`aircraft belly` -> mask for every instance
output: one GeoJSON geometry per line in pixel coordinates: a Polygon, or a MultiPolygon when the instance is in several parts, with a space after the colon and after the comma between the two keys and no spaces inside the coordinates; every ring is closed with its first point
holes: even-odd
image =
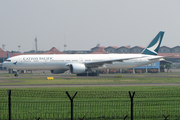
{"type": "Polygon", "coordinates": [[[29,62],[25,63],[20,63],[14,66],[13,69],[17,69],[28,70],[50,70],[54,69],[52,70],[59,69],[67,69],[68,67],[63,63],[57,63],[43,62],[32,62],[34,63],[31,62],[27,63],[29,62]]]}

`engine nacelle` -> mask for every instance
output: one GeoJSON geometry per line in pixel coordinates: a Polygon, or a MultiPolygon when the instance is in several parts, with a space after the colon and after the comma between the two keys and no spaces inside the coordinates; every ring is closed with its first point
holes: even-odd
{"type": "Polygon", "coordinates": [[[58,70],[50,70],[51,73],[56,74],[64,73],[66,70],[62,69],[58,70]]]}
{"type": "Polygon", "coordinates": [[[77,63],[73,63],[75,64],[72,64],[69,66],[70,70],[70,72],[76,74],[81,73],[85,73],[86,69],[86,66],[83,64],[77,63]]]}

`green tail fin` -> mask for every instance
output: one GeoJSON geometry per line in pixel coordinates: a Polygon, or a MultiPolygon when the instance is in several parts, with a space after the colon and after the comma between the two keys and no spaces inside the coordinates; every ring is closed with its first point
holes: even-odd
{"type": "Polygon", "coordinates": [[[164,34],[164,31],[160,31],[157,35],[151,42],[142,52],[141,54],[153,55],[157,55],[159,50],[159,48],[161,44],[162,39],[164,34]]]}

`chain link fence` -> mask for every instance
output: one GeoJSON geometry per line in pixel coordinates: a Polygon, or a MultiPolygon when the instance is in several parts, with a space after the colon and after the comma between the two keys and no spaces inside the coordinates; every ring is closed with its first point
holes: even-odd
{"type": "Polygon", "coordinates": [[[180,120],[180,97],[179,95],[180,91],[150,91],[146,92],[142,91],[85,91],[52,91],[30,90],[13,90],[8,92],[7,90],[0,90],[0,120],[38,120],[36,119],[43,120],[134,120],[180,120]]]}

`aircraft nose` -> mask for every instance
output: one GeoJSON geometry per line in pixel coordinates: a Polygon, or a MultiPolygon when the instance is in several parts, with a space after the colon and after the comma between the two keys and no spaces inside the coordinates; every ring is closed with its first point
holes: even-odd
{"type": "Polygon", "coordinates": [[[4,62],[0,64],[2,65],[0,66],[4,66],[4,62]]]}
{"type": "Polygon", "coordinates": [[[4,63],[3,61],[2,66],[7,67],[7,63],[5,61],[4,63]]]}

